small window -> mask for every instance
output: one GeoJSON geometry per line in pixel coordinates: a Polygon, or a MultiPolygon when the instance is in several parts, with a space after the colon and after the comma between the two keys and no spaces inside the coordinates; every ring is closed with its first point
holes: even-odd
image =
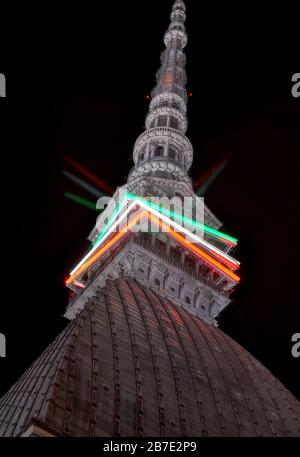
{"type": "Polygon", "coordinates": [[[171,117],[170,122],[170,127],[176,129],[178,129],[178,121],[175,117],[171,117]]]}
{"type": "Polygon", "coordinates": [[[165,149],[161,146],[156,146],[154,150],[154,155],[155,157],[159,157],[163,156],[164,150],[165,149]]]}
{"type": "Polygon", "coordinates": [[[173,101],[172,103],[172,107],[178,110],[180,110],[180,105],[176,102],[173,101]]]}
{"type": "Polygon", "coordinates": [[[157,249],[161,252],[165,251],[166,247],[166,243],[161,240],[157,238],[155,242],[155,245],[157,249]]]}
{"type": "Polygon", "coordinates": [[[140,152],[140,160],[142,161],[144,160],[146,156],[146,152],[147,146],[143,146],[140,152]]]}
{"type": "Polygon", "coordinates": [[[158,121],[158,125],[159,127],[164,126],[168,125],[167,124],[167,116],[162,116],[160,117],[159,117],[158,121]]]}
{"type": "Polygon", "coordinates": [[[155,285],[159,286],[160,284],[159,278],[158,280],[156,277],[155,281],[155,285]]]}
{"type": "Polygon", "coordinates": [[[195,266],[195,264],[194,259],[190,258],[186,258],[186,266],[189,268],[193,269],[195,266]]]}
{"type": "Polygon", "coordinates": [[[175,148],[171,146],[169,146],[169,158],[173,160],[177,160],[177,152],[175,148]]]}
{"type": "Polygon", "coordinates": [[[187,304],[191,304],[191,301],[190,297],[187,296],[186,298],[186,302],[187,304]]]}
{"type": "Polygon", "coordinates": [[[180,249],[176,247],[171,247],[171,255],[174,259],[176,261],[180,261],[181,255],[180,249]]]}
{"type": "Polygon", "coordinates": [[[162,107],[168,107],[169,103],[168,100],[164,100],[160,102],[159,106],[162,107]]]}

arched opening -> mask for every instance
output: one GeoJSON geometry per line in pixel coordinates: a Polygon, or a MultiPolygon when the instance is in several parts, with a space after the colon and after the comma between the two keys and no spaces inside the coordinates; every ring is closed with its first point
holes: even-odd
{"type": "Polygon", "coordinates": [[[178,119],[172,116],[170,120],[170,127],[176,129],[178,129],[179,124],[178,119]]]}
{"type": "Polygon", "coordinates": [[[160,116],[158,119],[158,125],[157,123],[158,127],[168,126],[167,125],[167,116],[160,116]]]}
{"type": "Polygon", "coordinates": [[[173,146],[169,146],[168,154],[170,159],[174,160],[176,161],[178,156],[177,155],[177,151],[173,146]]]}
{"type": "Polygon", "coordinates": [[[154,151],[154,157],[162,157],[164,153],[164,147],[160,145],[156,145],[158,146],[155,146],[154,151]]]}

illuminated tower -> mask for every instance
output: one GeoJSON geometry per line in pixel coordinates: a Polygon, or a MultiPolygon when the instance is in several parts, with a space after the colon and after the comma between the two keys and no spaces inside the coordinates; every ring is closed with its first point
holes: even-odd
{"type": "Polygon", "coordinates": [[[172,8],[170,25],[164,37],[166,48],[161,57],[161,64],[146,121],[146,129],[137,140],[133,151],[134,167],[130,172],[126,184],[118,189],[99,218],[90,236],[92,246],[70,273],[66,283],[72,294],[66,313],[71,322],[0,401],[0,436],[299,436],[299,403],[256,359],[217,328],[216,317],[229,304],[231,291],[240,282],[237,273],[239,263],[229,254],[238,240],[220,231],[221,223],[194,194],[188,172],[193,160],[193,147],[185,135],[187,128],[187,102],[184,46],[188,43],[185,28],[185,3],[181,0],[176,0],[172,8]],[[168,207],[168,200],[156,203],[150,197],[175,198],[168,207]],[[182,207],[188,199],[187,211],[182,207]]]}
{"type": "MultiPolygon", "coordinates": [[[[186,207],[190,210],[188,216],[200,226],[184,224],[186,230],[198,229],[198,234],[204,236],[200,246],[203,257],[197,251],[193,252],[177,238],[172,237],[169,233],[132,236],[125,244],[117,241],[114,245],[114,255],[110,250],[104,254],[111,259],[107,262],[97,262],[73,277],[76,280],[68,283],[75,295],[65,316],[73,318],[78,310],[84,308],[86,300],[93,296],[97,287],[105,285],[107,278],[114,279],[123,275],[134,277],[147,286],[154,287],[162,296],[169,297],[175,303],[188,309],[194,314],[200,315],[208,322],[216,323],[215,318],[230,303],[229,296],[239,279],[232,271],[238,267],[238,262],[230,257],[229,252],[236,243],[235,239],[217,231],[221,223],[194,193],[188,172],[192,164],[193,156],[193,147],[186,134],[188,123],[187,119],[186,60],[184,49],[187,43],[187,36],[184,23],[186,18],[184,1],[177,0],[172,8],[170,25],[164,36],[165,49],[161,56],[161,66],[156,76],[158,82],[152,93],[152,97],[145,124],[145,131],[138,137],[133,150],[134,168],[130,171],[126,185],[117,189],[110,204],[98,219],[97,224],[90,236],[92,243],[96,244],[102,231],[106,229],[108,221],[114,221],[117,207],[116,202],[121,203],[125,193],[148,200],[153,197],[173,199],[168,209],[173,209],[179,215],[185,215],[186,207]],[[82,288],[88,288],[86,292],[82,294],[82,288]],[[211,260],[212,256],[221,267],[211,260]]],[[[181,223],[180,218],[175,221],[181,223]]]]}

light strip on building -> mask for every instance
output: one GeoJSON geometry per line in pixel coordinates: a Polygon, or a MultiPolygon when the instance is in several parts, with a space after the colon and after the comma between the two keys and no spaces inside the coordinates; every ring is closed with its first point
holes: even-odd
{"type": "MultiPolygon", "coordinates": [[[[237,269],[240,263],[236,260],[216,247],[195,235],[188,230],[183,227],[153,208],[145,201],[138,198],[134,198],[132,203],[117,221],[107,230],[108,224],[104,230],[100,235],[97,240],[94,246],[71,272],[70,275],[73,275],[84,263],[97,249],[105,240],[125,218],[130,211],[134,208],[136,202],[145,209],[151,212],[155,215],[174,227],[178,230],[186,234],[186,235],[215,253],[218,258],[223,260],[225,263],[229,264],[232,268],[237,269]]],[[[125,199],[120,206],[114,217],[115,220],[125,204],[126,204],[127,200],[125,199]]]]}
{"type": "Polygon", "coordinates": [[[202,250],[198,247],[190,243],[188,243],[184,237],[176,232],[163,222],[157,217],[150,213],[148,209],[139,214],[123,229],[122,229],[105,244],[93,257],[88,260],[77,270],[75,274],[71,275],[66,281],[67,285],[71,283],[75,278],[86,270],[90,266],[103,254],[127,233],[130,228],[141,218],[142,218],[145,213],[161,227],[169,233],[182,244],[188,248],[188,249],[213,265],[219,270],[220,270],[236,282],[240,282],[240,278],[235,274],[202,250]]]}
{"type": "Polygon", "coordinates": [[[222,239],[225,243],[230,241],[230,244],[236,245],[238,241],[237,239],[232,237],[204,224],[199,223],[191,219],[174,212],[161,207],[140,197],[136,196],[132,194],[128,193],[128,198],[142,201],[149,206],[166,215],[171,216],[179,220],[183,223],[186,223],[193,226],[198,228],[217,237],[222,239]]]}
{"type": "Polygon", "coordinates": [[[66,285],[70,284],[76,277],[82,273],[90,266],[102,255],[110,248],[127,233],[130,228],[137,223],[138,219],[140,219],[145,213],[146,215],[146,211],[142,211],[144,212],[138,214],[130,223],[126,225],[126,227],[122,229],[105,244],[102,248],[97,251],[97,253],[84,263],[75,273],[70,275],[70,276],[65,282],[66,285]]]}
{"type": "Polygon", "coordinates": [[[83,289],[84,287],[85,289],[85,285],[82,284],[82,283],[75,279],[74,281],[74,285],[79,287],[83,289]]]}
{"type": "Polygon", "coordinates": [[[169,211],[154,204],[142,198],[129,193],[127,193],[125,197],[122,200],[122,201],[113,212],[110,219],[107,223],[104,229],[93,244],[96,245],[101,239],[104,235],[109,226],[112,221],[111,219],[115,219],[121,211],[124,205],[128,199],[142,201],[149,206],[168,216],[170,215],[177,219],[199,228],[204,231],[218,237],[222,241],[225,243],[229,243],[235,246],[238,240],[237,239],[223,233],[204,224],[201,224],[190,219],[182,216],[174,212],[169,211]]]}
{"type": "Polygon", "coordinates": [[[153,208],[148,206],[144,201],[138,200],[139,204],[146,209],[155,215],[159,218],[165,221],[166,223],[171,225],[179,231],[183,233],[194,240],[198,243],[201,244],[210,250],[217,254],[218,257],[223,259],[227,261],[233,268],[238,268],[240,263],[239,262],[210,243],[200,238],[172,220],[153,208]]]}
{"type": "Polygon", "coordinates": [[[84,263],[98,248],[105,240],[126,217],[129,212],[136,206],[136,202],[132,202],[132,203],[118,220],[112,225],[111,226],[97,242],[94,246],[79,263],[71,272],[70,275],[73,275],[84,263]]]}
{"type": "Polygon", "coordinates": [[[126,195],[112,213],[106,225],[102,231],[98,236],[97,238],[93,243],[93,245],[98,244],[98,243],[102,238],[108,229],[111,223],[115,220],[117,216],[121,211],[124,206],[128,200],[127,196],[126,195]]]}
{"type": "Polygon", "coordinates": [[[240,277],[225,267],[202,250],[198,247],[190,243],[188,243],[184,237],[176,232],[161,221],[157,217],[150,215],[151,219],[158,223],[163,229],[167,231],[182,244],[186,246],[189,250],[199,255],[203,259],[207,261],[213,265],[235,281],[238,282],[240,281],[240,277]]]}

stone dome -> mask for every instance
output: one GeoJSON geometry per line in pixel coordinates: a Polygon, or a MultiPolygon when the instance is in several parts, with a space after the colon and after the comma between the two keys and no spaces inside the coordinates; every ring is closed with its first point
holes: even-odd
{"type": "Polygon", "coordinates": [[[159,296],[159,292],[145,287],[132,278],[120,278],[109,283],[65,329],[0,401],[0,436],[19,436],[27,433],[33,423],[44,434],[60,436],[280,436],[300,436],[300,404],[281,383],[249,353],[220,330],[209,325],[182,308],[175,306],[168,300],[159,296]]]}

